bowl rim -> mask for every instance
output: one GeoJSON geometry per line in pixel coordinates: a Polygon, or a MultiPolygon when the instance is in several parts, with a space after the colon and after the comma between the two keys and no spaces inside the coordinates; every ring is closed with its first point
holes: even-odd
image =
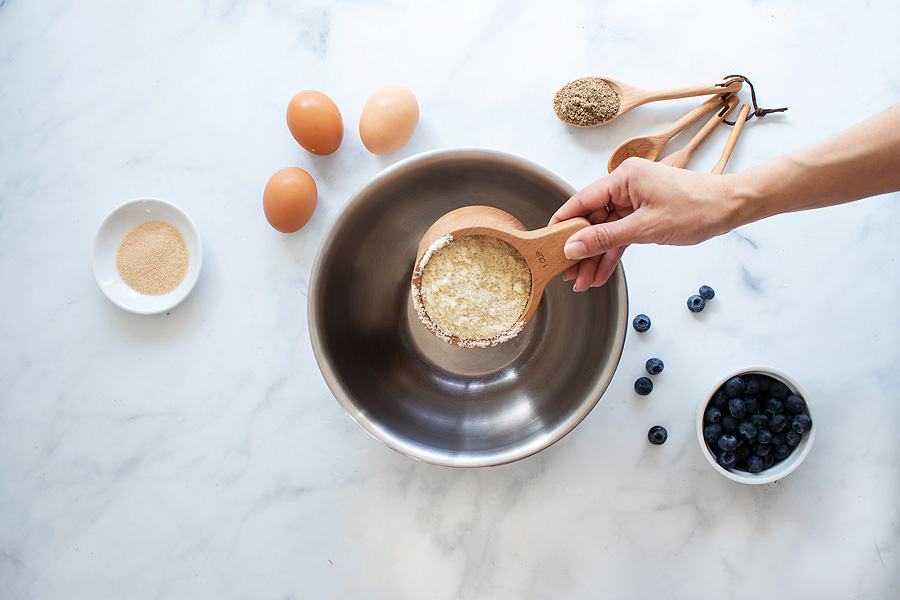
{"type": "MultiPolygon", "coordinates": [[[[503,465],[529,457],[551,446],[563,438],[582,422],[599,402],[617,370],[613,368],[608,376],[597,380],[592,388],[593,402],[585,403],[580,410],[572,413],[549,438],[537,437],[524,444],[510,448],[473,455],[444,453],[429,451],[394,436],[387,430],[372,423],[355,404],[330,367],[326,359],[322,335],[317,326],[315,316],[319,309],[318,299],[319,275],[326,256],[336,242],[336,233],[342,225],[342,217],[357,209],[366,191],[379,185],[382,181],[411,166],[440,158],[474,156],[518,163],[533,169],[557,184],[571,195],[577,191],[574,186],[554,171],[519,154],[497,149],[464,146],[435,149],[413,155],[388,166],[363,184],[353,193],[329,226],[319,246],[311,273],[308,292],[307,315],[310,340],[318,367],[332,393],[350,417],[369,434],[384,445],[412,459],[432,465],[459,468],[477,468],[503,465]]],[[[615,356],[611,356],[618,363],[624,350],[628,316],[628,295],[624,269],[620,262],[612,277],[618,279],[621,320],[614,340],[615,356]]]]}
{"type": "Polygon", "coordinates": [[[203,261],[203,252],[202,241],[196,225],[187,212],[173,202],[153,197],[140,197],[123,202],[116,207],[104,218],[96,232],[92,249],[91,265],[95,280],[103,293],[113,304],[131,313],[143,315],[154,315],[170,310],[182,302],[193,290],[199,277],[203,261]],[[182,235],[190,251],[189,267],[184,279],[174,291],[157,296],[140,295],[129,287],[117,274],[110,281],[108,264],[110,257],[115,261],[115,252],[108,247],[108,238],[114,235],[122,239],[135,225],[128,227],[124,224],[126,213],[140,206],[147,210],[148,218],[142,222],[153,220],[160,220],[176,226],[182,235]],[[129,298],[136,293],[143,301],[139,304],[129,302],[129,298]],[[164,218],[173,213],[177,218],[164,218]]]}
{"type": "Polygon", "coordinates": [[[716,472],[736,482],[747,484],[767,484],[782,479],[794,471],[808,456],[816,436],[817,422],[808,393],[796,379],[778,368],[762,365],[754,365],[733,370],[721,377],[698,407],[695,423],[701,452],[716,472]],[[806,403],[807,411],[812,420],[812,428],[804,437],[789,459],[781,462],[785,467],[778,469],[773,467],[757,474],[740,471],[734,471],[723,468],[709,449],[703,435],[705,409],[710,403],[715,392],[730,378],[744,374],[762,374],[771,376],[782,381],[793,393],[802,397],[806,403]]]}

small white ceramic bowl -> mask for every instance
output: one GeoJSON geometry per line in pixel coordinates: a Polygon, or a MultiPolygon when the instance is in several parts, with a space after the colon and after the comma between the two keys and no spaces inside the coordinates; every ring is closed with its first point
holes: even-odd
{"type": "Polygon", "coordinates": [[[716,471],[728,478],[741,483],[752,484],[767,484],[783,478],[796,469],[809,453],[815,438],[817,425],[810,397],[797,381],[785,373],[775,368],[763,366],[754,366],[736,370],[726,375],[719,380],[699,407],[696,423],[697,433],[702,453],[716,471]],[[726,469],[719,465],[714,454],[709,449],[703,435],[705,410],[711,401],[716,391],[733,376],[755,374],[767,375],[784,383],[792,392],[805,400],[807,411],[812,420],[812,429],[803,435],[802,439],[789,456],[771,467],[755,474],[736,469],[726,469]]]}
{"type": "Polygon", "coordinates": [[[92,255],[92,269],[99,287],[109,300],[118,306],[132,313],[148,315],[164,312],[176,306],[190,294],[198,278],[202,264],[202,246],[198,230],[188,215],[176,205],[160,199],[142,198],[125,202],[110,213],[102,223],[95,238],[92,255]],[[120,243],[127,233],[136,226],[149,221],[160,221],[173,225],[181,232],[189,251],[189,266],[185,278],[174,291],[162,295],[146,295],[133,290],[119,275],[116,264],[116,257],[120,243]]]}

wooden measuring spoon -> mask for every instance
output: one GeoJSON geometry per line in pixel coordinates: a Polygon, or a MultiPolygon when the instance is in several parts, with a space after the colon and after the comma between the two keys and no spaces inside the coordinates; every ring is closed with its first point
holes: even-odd
{"type": "Polygon", "coordinates": [[[449,235],[451,240],[466,236],[477,235],[492,236],[508,243],[521,253],[531,271],[531,292],[521,315],[513,327],[519,329],[529,322],[537,309],[545,287],[556,276],[579,261],[567,259],[563,251],[564,244],[571,235],[591,224],[586,218],[577,217],[536,230],[528,231],[523,224],[507,212],[489,206],[468,206],[449,212],[434,223],[425,233],[419,247],[412,277],[412,292],[417,313],[429,330],[455,345],[485,347],[497,345],[506,339],[503,335],[487,340],[463,340],[440,331],[421,309],[421,286],[422,274],[432,247],[441,244],[449,235]]]}
{"type": "Polygon", "coordinates": [[[726,145],[720,159],[711,172],[714,174],[722,174],[733,150],[739,135],[749,113],[750,109],[750,105],[745,104],[741,108],[730,135],[726,142],[726,145]]]}
{"type": "MultiPolygon", "coordinates": [[[[592,127],[611,122],[637,107],[650,102],[714,94],[721,95],[728,93],[736,93],[742,88],[743,80],[736,78],[727,78],[723,80],[682,86],[660,88],[653,90],[647,90],[630,85],[605,77],[588,77],[575,80],[566,84],[557,93],[557,98],[564,94],[567,88],[571,87],[585,80],[598,79],[606,82],[618,96],[619,104],[618,111],[612,116],[604,120],[589,124],[574,122],[563,117],[564,110],[556,111],[558,117],[569,124],[581,127],[592,127]]],[[[603,98],[585,98],[589,101],[596,101],[602,104],[603,98]]],[[[564,97],[559,99],[565,104],[564,97]]]]}
{"type": "Polygon", "coordinates": [[[608,162],[608,172],[610,173],[629,157],[639,157],[651,160],[656,160],[663,148],[669,140],[721,104],[721,98],[717,96],[711,98],[681,118],[668,128],[656,134],[631,138],[621,143],[612,153],[608,162]]]}
{"type": "Polygon", "coordinates": [[[660,163],[679,168],[685,168],[691,155],[709,135],[737,105],[739,100],[736,96],[732,96],[727,99],[727,106],[716,112],[692,138],[685,146],[676,152],[662,159],[660,163]]]}

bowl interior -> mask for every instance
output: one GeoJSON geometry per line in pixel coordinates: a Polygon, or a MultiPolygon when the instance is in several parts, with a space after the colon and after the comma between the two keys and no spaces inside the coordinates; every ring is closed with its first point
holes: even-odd
{"type": "Polygon", "coordinates": [[[110,301],[128,311],[139,314],[155,314],[171,309],[187,297],[197,281],[202,263],[202,248],[199,233],[191,218],[181,209],[172,203],[157,199],[144,198],[127,202],[114,209],[100,226],[95,239],[92,255],[92,269],[99,287],[110,301]],[[127,233],[136,226],[149,221],[161,221],[175,226],[183,236],[189,252],[189,267],[184,279],[176,289],[166,294],[158,295],[144,295],[131,288],[119,275],[116,264],[116,257],[120,243],[127,233]]]}
{"type": "Polygon", "coordinates": [[[717,471],[728,478],[742,483],[755,484],[763,484],[773,482],[783,478],[796,469],[809,453],[815,438],[816,428],[816,418],[808,395],[798,382],[789,375],[775,368],[762,366],[756,366],[736,370],[723,377],[712,389],[709,395],[701,405],[698,412],[697,425],[697,431],[702,453],[713,467],[717,471]],[[767,375],[779,380],[787,386],[793,394],[797,394],[805,400],[808,413],[812,419],[813,424],[811,431],[803,435],[800,442],[788,457],[769,468],[758,473],[751,473],[736,469],[728,470],[719,465],[714,454],[709,449],[703,436],[704,420],[704,412],[717,389],[733,376],[755,374],[767,375]]]}
{"type": "Polygon", "coordinates": [[[412,306],[410,280],[418,245],[429,226],[447,212],[467,205],[491,205],[511,213],[530,229],[544,227],[553,212],[574,190],[561,178],[523,159],[499,152],[480,150],[446,150],[415,156],[389,168],[357,192],[324,240],[313,271],[309,300],[310,333],[318,363],[330,388],[349,414],[373,436],[396,450],[422,461],[451,466],[486,466],[508,462],[532,454],[561,438],[584,418],[599,399],[613,375],[624,344],[627,315],[627,293],[621,264],[607,286],[577,295],[559,276],[547,288],[535,317],[515,339],[492,348],[476,349],[458,348],[435,338],[419,321],[412,306]]]}

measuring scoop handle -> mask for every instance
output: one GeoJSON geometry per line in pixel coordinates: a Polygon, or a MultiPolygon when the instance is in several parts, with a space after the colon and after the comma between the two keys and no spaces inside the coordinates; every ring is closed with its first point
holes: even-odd
{"type": "Polygon", "coordinates": [[[741,90],[743,82],[738,79],[729,80],[729,79],[717,81],[670,87],[656,89],[648,92],[648,101],[654,101],[667,100],[714,94],[720,95],[728,93],[735,93],[741,90]]]}
{"type": "Polygon", "coordinates": [[[533,280],[532,285],[542,290],[551,279],[579,261],[566,258],[563,250],[566,241],[577,232],[591,225],[590,221],[582,217],[576,217],[539,229],[521,233],[522,243],[519,249],[523,256],[532,268],[533,280]]]}

